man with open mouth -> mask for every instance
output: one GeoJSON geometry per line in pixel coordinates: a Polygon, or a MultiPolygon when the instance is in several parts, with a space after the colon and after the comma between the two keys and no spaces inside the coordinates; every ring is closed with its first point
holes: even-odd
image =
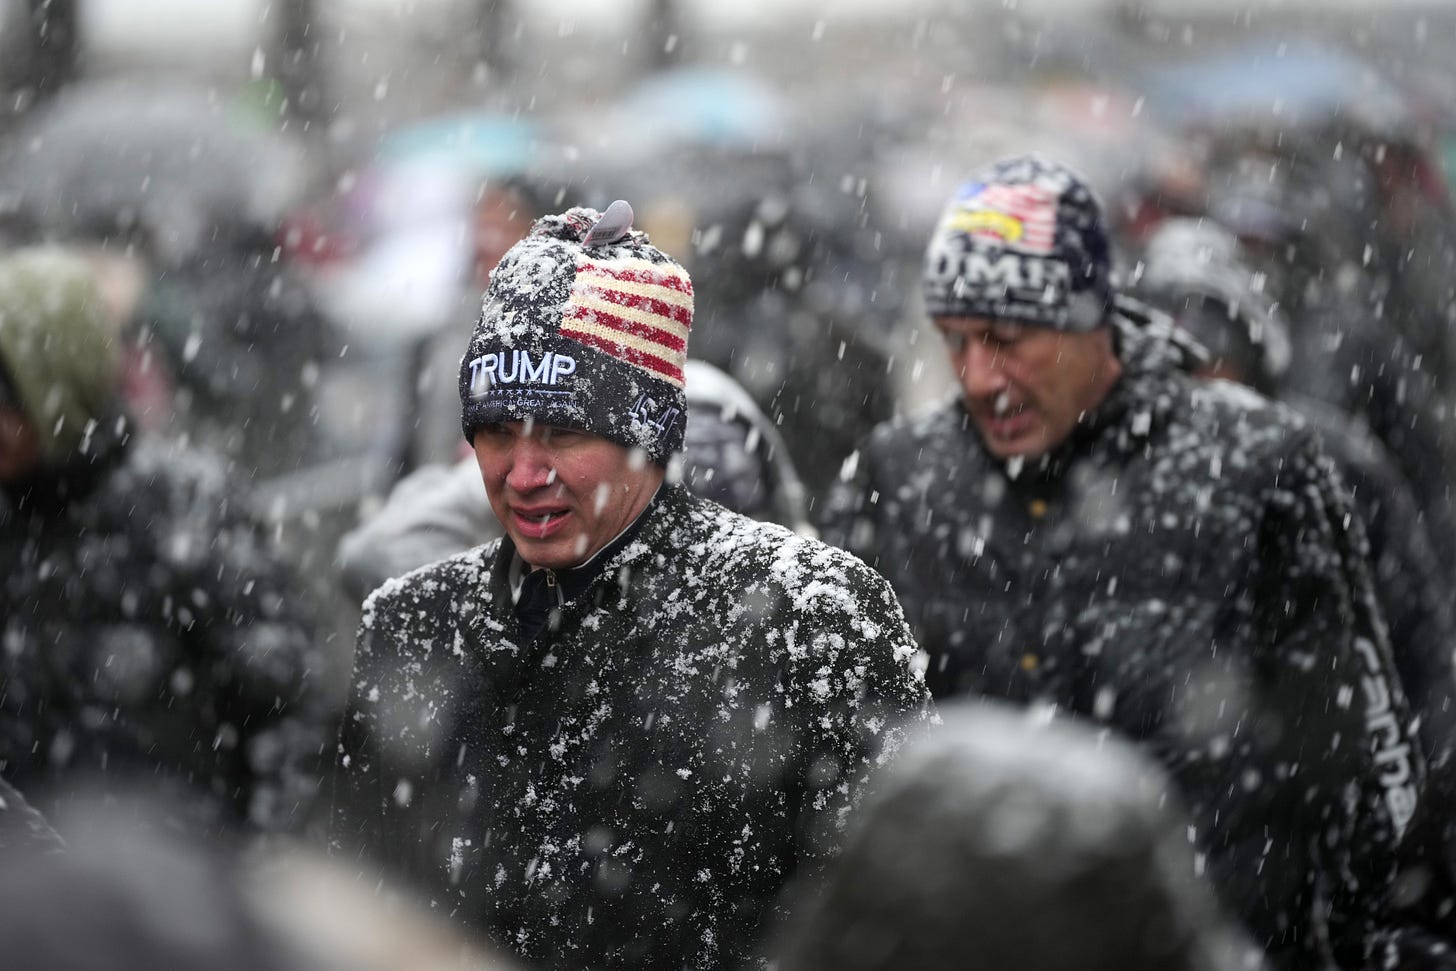
{"type": "Polygon", "coordinates": [[[462,423],[504,537],[388,581],[366,600],[335,777],[334,846],[426,894],[430,904],[535,965],[548,967],[735,968],[758,955],[788,879],[812,880],[826,864],[870,771],[932,714],[913,640],[889,585],[854,556],[690,494],[680,478],[687,403],[684,374],[694,295],[687,271],[632,227],[631,207],[619,201],[602,213],[580,207],[540,219],[494,271],[459,376],[462,423]]]}
{"type": "Polygon", "coordinates": [[[1429,814],[1424,767],[1370,583],[1364,530],[1313,430],[1292,412],[1243,388],[1190,375],[1205,353],[1191,338],[1117,291],[1102,208],[1085,180],[1063,163],[1030,154],[981,168],[949,201],[927,247],[921,291],[959,384],[952,401],[876,430],[857,453],[832,501],[825,536],[856,551],[889,578],[928,657],[927,678],[934,696],[986,694],[1095,721],[1143,744],[1163,761],[1192,815],[1191,833],[1212,884],[1276,968],[1365,967],[1378,950],[1395,967],[1437,966],[1450,947],[1426,922],[1453,906],[1426,874],[1397,877],[1400,843],[1429,814]],[[1396,887],[1421,882],[1405,910],[1393,899],[1396,887]]]}

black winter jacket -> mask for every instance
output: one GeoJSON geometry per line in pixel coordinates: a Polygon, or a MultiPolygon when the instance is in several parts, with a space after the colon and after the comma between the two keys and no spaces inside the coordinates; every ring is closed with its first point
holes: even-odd
{"type": "Polygon", "coordinates": [[[533,962],[550,967],[714,968],[735,966],[751,956],[789,876],[812,874],[825,862],[872,766],[897,748],[909,726],[931,717],[925,682],[911,666],[916,649],[889,585],[853,557],[775,526],[754,522],[675,487],[664,487],[636,535],[580,597],[557,611],[539,636],[523,644],[506,585],[514,548],[506,538],[389,581],[366,602],[336,775],[334,839],[337,850],[372,857],[429,894],[438,906],[533,962]]]}
{"type": "MultiPolygon", "coordinates": [[[[1393,458],[1362,424],[1315,400],[1298,396],[1282,398],[1307,419],[1338,469],[1369,539],[1372,587],[1388,627],[1394,662],[1413,714],[1419,718],[1438,816],[1449,828],[1456,827],[1456,741],[1456,621],[1451,612],[1451,592],[1410,489],[1393,458]]],[[[1456,847],[1456,834],[1448,834],[1447,841],[1456,847]]]]}
{"type": "Polygon", "coordinates": [[[1327,945],[1343,967],[1363,967],[1392,953],[1408,968],[1428,958],[1430,939],[1389,906],[1397,843],[1422,809],[1424,770],[1367,574],[1364,535],[1311,431],[1287,410],[1233,384],[1197,382],[1182,370],[1189,356],[1162,320],[1121,315],[1115,325],[1123,376],[1108,396],[1057,451],[1019,467],[990,457],[959,399],[926,416],[879,429],[862,449],[833,502],[827,538],[846,544],[890,578],[929,657],[928,679],[937,697],[972,691],[1025,703],[1044,702],[1105,723],[1144,743],[1168,769],[1193,813],[1198,847],[1224,900],[1283,967],[1320,967],[1327,945]],[[1329,900],[1329,914],[1315,918],[1316,900],[1329,900]]]}
{"type": "Polygon", "coordinates": [[[107,440],[99,430],[93,447],[62,469],[49,469],[0,493],[0,751],[0,769],[46,813],[77,784],[119,791],[138,785],[194,833],[294,829],[302,822],[319,780],[319,762],[333,717],[320,700],[320,667],[312,613],[297,595],[297,582],[260,523],[249,517],[218,462],[167,442],[107,440]]]}

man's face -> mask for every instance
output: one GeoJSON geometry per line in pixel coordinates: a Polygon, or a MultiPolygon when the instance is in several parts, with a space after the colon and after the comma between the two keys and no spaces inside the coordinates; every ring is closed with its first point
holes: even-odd
{"type": "Polygon", "coordinates": [[[998,458],[1041,456],[1067,439],[1082,416],[1101,402],[1121,374],[1121,365],[1115,355],[1108,327],[1085,333],[1067,333],[1047,327],[1022,325],[971,317],[935,317],[934,323],[945,339],[950,362],[960,381],[968,410],[988,451],[998,458]]]}
{"type": "Polygon", "coordinates": [[[597,553],[628,526],[646,506],[664,478],[664,471],[640,453],[592,434],[576,430],[518,422],[485,425],[474,431],[473,446],[492,509],[528,565],[556,569],[577,566],[597,553]]]}
{"type": "Polygon", "coordinates": [[[525,200],[509,189],[487,188],[473,212],[472,241],[474,261],[473,274],[476,283],[483,288],[488,284],[490,274],[511,246],[526,236],[535,217],[525,200]]]}
{"type": "Polygon", "coordinates": [[[33,471],[42,463],[42,449],[34,424],[19,410],[0,404],[0,483],[13,481],[33,471]]]}

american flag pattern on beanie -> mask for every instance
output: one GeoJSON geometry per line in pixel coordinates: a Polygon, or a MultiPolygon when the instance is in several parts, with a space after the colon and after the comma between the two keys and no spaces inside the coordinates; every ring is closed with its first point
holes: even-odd
{"type": "Polygon", "coordinates": [[[955,199],[956,205],[949,207],[940,232],[964,232],[970,235],[991,238],[1009,248],[1038,255],[1048,255],[1054,251],[1058,196],[1051,187],[1034,183],[1009,185],[972,183],[962,188],[955,199]]]}
{"type": "Polygon", "coordinates": [[[635,256],[605,257],[588,251],[578,254],[576,272],[558,333],[595,348],[681,389],[684,385],[683,370],[686,361],[687,341],[693,315],[693,287],[683,268],[672,262],[656,262],[635,256]]]}

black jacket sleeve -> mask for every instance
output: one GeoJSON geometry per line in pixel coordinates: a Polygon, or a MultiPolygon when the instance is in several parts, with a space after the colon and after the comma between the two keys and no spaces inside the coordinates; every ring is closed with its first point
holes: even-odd
{"type": "Polygon", "coordinates": [[[1357,967],[1382,965],[1403,968],[1456,966],[1456,959],[1396,900],[1399,848],[1423,809],[1426,785],[1425,765],[1369,576],[1363,527],[1349,507],[1344,489],[1331,464],[1310,438],[1288,458],[1272,491],[1259,535],[1263,573],[1253,587],[1263,655],[1257,660],[1274,690],[1294,792],[1302,793],[1303,806],[1285,808],[1314,818],[1304,827],[1318,872],[1332,949],[1340,966],[1357,967]]]}

